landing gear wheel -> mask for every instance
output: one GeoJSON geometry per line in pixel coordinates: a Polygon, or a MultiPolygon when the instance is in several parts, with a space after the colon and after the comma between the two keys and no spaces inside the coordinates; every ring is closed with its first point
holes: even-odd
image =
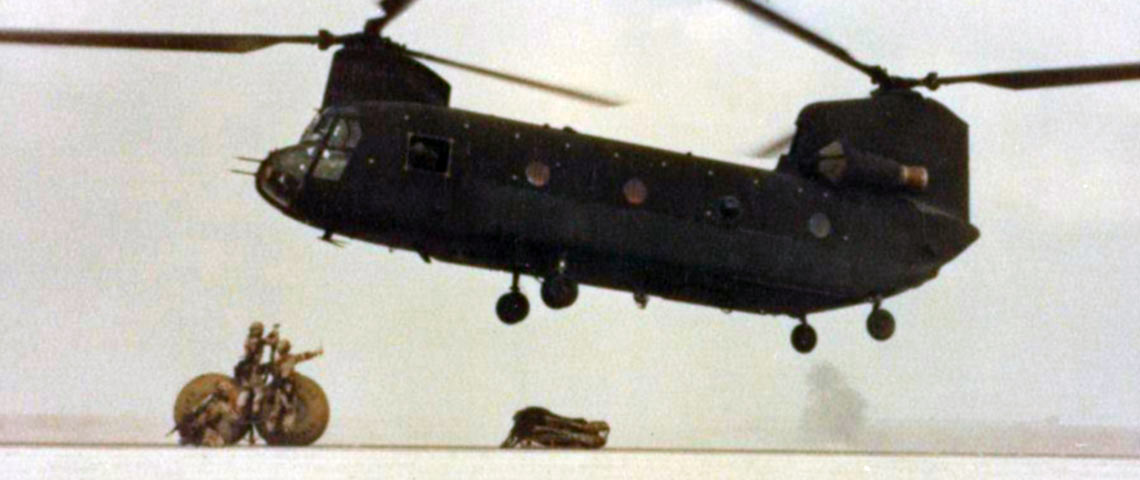
{"type": "Polygon", "coordinates": [[[551,309],[560,309],[568,307],[574,303],[578,296],[578,286],[576,282],[572,280],[564,274],[558,274],[544,280],[541,287],[541,297],[544,303],[551,309]]]}
{"type": "Polygon", "coordinates": [[[875,307],[868,316],[867,321],[867,330],[871,337],[879,341],[885,341],[891,337],[895,330],[895,321],[892,314],[887,310],[875,307]]]}
{"type": "Polygon", "coordinates": [[[792,344],[796,351],[803,354],[807,354],[813,350],[817,341],[817,337],[816,333],[812,327],[806,323],[802,323],[794,328],[792,332],[791,339],[792,344]]]}
{"type": "Polygon", "coordinates": [[[266,425],[267,419],[260,420],[256,426],[258,432],[267,444],[275,446],[302,446],[311,444],[321,437],[329,422],[330,410],[326,395],[321,387],[312,379],[298,373],[293,373],[293,389],[295,397],[293,407],[295,414],[291,425],[287,428],[279,422],[270,432],[266,425]]]}
{"type": "MultiPolygon", "coordinates": [[[[234,393],[239,391],[237,382],[229,376],[218,373],[207,373],[194,378],[183,387],[176,398],[173,412],[175,424],[179,424],[192,415],[205,400],[213,394],[219,382],[228,383],[234,393]]],[[[234,444],[244,437],[249,430],[249,425],[240,423],[220,429],[225,445],[234,444]]],[[[184,442],[196,444],[201,443],[201,438],[191,438],[193,432],[184,428],[178,431],[184,442]]]]}
{"type": "Polygon", "coordinates": [[[529,302],[526,296],[516,288],[500,297],[496,306],[496,312],[500,320],[507,325],[513,325],[520,322],[525,319],[529,312],[529,302]]]}

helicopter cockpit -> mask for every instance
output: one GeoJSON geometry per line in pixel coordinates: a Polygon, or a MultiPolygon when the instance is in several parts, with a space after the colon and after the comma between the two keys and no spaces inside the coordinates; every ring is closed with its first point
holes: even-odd
{"type": "Polygon", "coordinates": [[[312,183],[333,183],[340,180],[348,164],[352,150],[360,141],[362,132],[359,122],[352,113],[327,110],[318,114],[305,130],[297,144],[274,151],[263,163],[257,175],[257,186],[266,198],[281,208],[288,208],[294,205],[305,186],[312,183]]]}

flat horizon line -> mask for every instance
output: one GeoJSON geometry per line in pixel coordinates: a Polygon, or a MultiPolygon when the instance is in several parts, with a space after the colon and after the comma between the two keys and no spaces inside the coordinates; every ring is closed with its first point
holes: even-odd
{"type": "MultiPolygon", "coordinates": [[[[1043,453],[1039,452],[1021,453],[945,451],[821,450],[795,449],[693,448],[622,447],[594,449],[556,449],[552,448],[506,449],[490,445],[394,445],[372,444],[326,444],[297,447],[284,447],[261,444],[252,446],[242,444],[220,449],[217,451],[292,450],[304,449],[313,450],[377,450],[406,451],[467,452],[482,452],[495,451],[527,453],[534,452],[584,453],[595,454],[660,454],[713,455],[781,455],[826,456],[920,457],[997,458],[1026,459],[1034,458],[1056,459],[1140,460],[1140,455],[1115,454],[1043,453]]],[[[76,449],[91,450],[98,449],[119,450],[142,449],[164,450],[169,449],[185,449],[189,451],[214,450],[206,447],[194,447],[165,443],[121,442],[106,443],[88,442],[10,442],[0,441],[0,449],[76,449]]]]}

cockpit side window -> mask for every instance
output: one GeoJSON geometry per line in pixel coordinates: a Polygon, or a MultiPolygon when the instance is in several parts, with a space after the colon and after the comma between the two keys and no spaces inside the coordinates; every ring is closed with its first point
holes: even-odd
{"type": "Polygon", "coordinates": [[[312,135],[315,132],[321,118],[322,118],[320,114],[316,114],[304,130],[299,141],[303,142],[307,141],[312,135]]]}
{"type": "Polygon", "coordinates": [[[329,129],[332,124],[335,117],[330,111],[325,113],[317,115],[303,133],[301,139],[301,143],[313,143],[318,142],[328,133],[329,129]]]}
{"type": "Polygon", "coordinates": [[[324,137],[325,142],[316,166],[313,171],[313,178],[331,181],[337,181],[342,177],[350,159],[352,150],[359,142],[362,136],[362,130],[357,119],[346,117],[334,118],[331,114],[324,118],[315,130],[313,135],[319,140],[324,137]]]}
{"type": "Polygon", "coordinates": [[[329,148],[342,149],[353,149],[359,141],[362,135],[361,129],[358,122],[354,119],[344,118],[339,118],[333,125],[329,135],[327,144],[329,148]]]}

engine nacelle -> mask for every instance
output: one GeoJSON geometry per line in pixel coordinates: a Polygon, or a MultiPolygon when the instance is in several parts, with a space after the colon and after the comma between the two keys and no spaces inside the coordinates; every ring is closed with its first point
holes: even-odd
{"type": "Polygon", "coordinates": [[[903,189],[916,192],[924,191],[929,183],[929,173],[925,167],[905,165],[886,157],[845,147],[841,141],[835,141],[821,149],[814,164],[814,173],[836,186],[865,186],[889,189],[903,189]]]}

